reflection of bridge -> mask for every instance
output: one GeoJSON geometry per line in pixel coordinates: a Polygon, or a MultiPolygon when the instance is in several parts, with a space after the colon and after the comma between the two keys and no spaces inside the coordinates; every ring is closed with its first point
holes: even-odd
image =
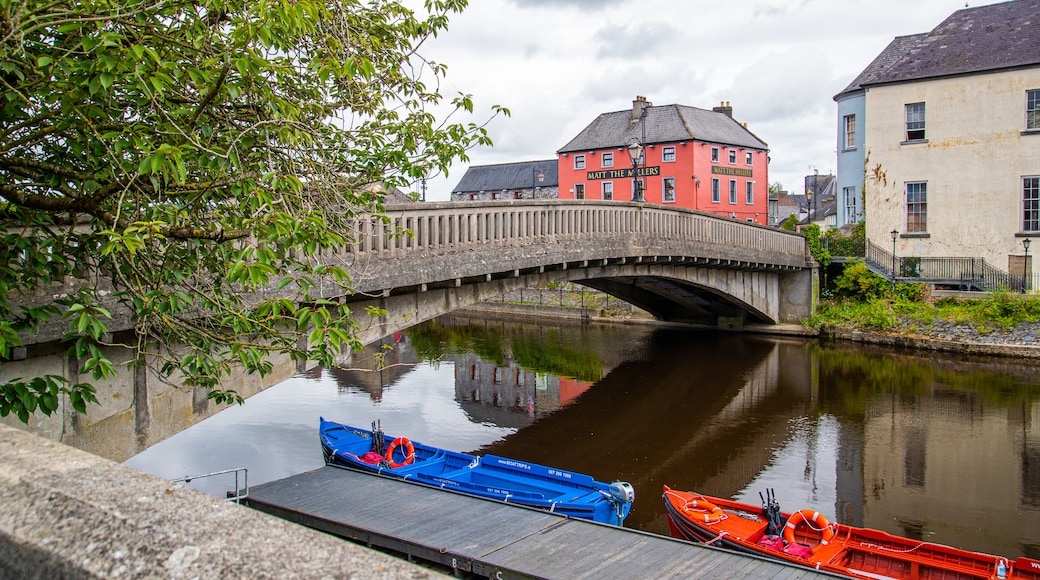
{"type": "Polygon", "coordinates": [[[517,289],[562,281],[576,282],[606,292],[646,310],[659,319],[734,328],[748,321],[770,324],[794,322],[811,314],[814,264],[803,237],[791,233],[680,208],[613,202],[541,200],[411,204],[388,207],[389,222],[359,219],[359,243],[347,254],[326,256],[329,260],[343,261],[356,272],[357,294],[343,298],[355,304],[362,328],[362,342],[367,344],[391,333],[473,303],[517,289]],[[364,306],[377,306],[388,313],[379,319],[365,319],[364,306]],[[398,235],[407,229],[413,235],[398,235]]]}

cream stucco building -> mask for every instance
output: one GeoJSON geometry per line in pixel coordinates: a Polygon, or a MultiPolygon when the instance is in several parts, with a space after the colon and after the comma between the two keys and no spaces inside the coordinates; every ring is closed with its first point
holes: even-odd
{"type": "MultiPolygon", "coordinates": [[[[857,77],[859,93],[845,92],[839,97],[863,98],[861,118],[849,124],[850,107],[839,108],[839,134],[845,127],[862,128],[862,143],[851,135],[844,141],[849,150],[862,147],[862,199],[869,241],[880,248],[892,248],[894,230],[896,256],[921,258],[954,257],[984,258],[990,266],[1021,276],[1033,256],[1024,263],[1026,240],[1040,236],[1040,0],[1018,0],[956,11],[931,32],[892,43],[901,52],[873,62],[868,75],[857,77]]],[[[838,176],[853,191],[859,176],[838,176]]]]}

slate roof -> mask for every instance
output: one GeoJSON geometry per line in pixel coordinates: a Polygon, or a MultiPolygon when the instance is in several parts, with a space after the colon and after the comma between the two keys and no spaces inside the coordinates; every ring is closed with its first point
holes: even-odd
{"type": "MultiPolygon", "coordinates": [[[[696,140],[721,144],[768,150],[768,145],[727,114],[681,105],[654,106],[647,104],[645,144],[665,143],[696,140]]],[[[639,120],[631,119],[632,109],[601,114],[574,138],[560,149],[556,153],[580,152],[615,147],[627,147],[634,137],[643,142],[643,135],[639,120]]]]}
{"type": "Polygon", "coordinates": [[[472,192],[502,190],[527,189],[535,187],[558,187],[558,168],[556,159],[524,162],[477,166],[470,166],[452,192],[472,192]],[[545,178],[539,182],[537,177],[540,173],[545,178]]]}
{"type": "Polygon", "coordinates": [[[959,75],[984,73],[1000,70],[1040,66],[1040,0],[1015,0],[1006,2],[956,11],[931,31],[917,41],[910,44],[902,56],[859,84],[864,87],[871,85],[895,83],[959,75]]]}
{"type": "Polygon", "coordinates": [[[865,85],[875,80],[912,48],[927,36],[927,32],[918,34],[896,37],[849,85],[834,97],[835,102],[847,95],[863,90],[865,85]]]}

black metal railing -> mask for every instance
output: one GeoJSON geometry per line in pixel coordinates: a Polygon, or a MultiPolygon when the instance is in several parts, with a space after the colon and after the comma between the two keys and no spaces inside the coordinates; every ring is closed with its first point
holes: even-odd
{"type": "Polygon", "coordinates": [[[880,246],[866,240],[862,252],[858,252],[857,244],[835,244],[829,247],[832,257],[861,258],[870,269],[888,279],[904,282],[923,282],[947,285],[955,285],[962,289],[971,290],[991,291],[1003,288],[1018,292],[1027,286],[1023,277],[1008,273],[987,263],[985,259],[979,258],[893,256],[891,252],[880,246]]]}

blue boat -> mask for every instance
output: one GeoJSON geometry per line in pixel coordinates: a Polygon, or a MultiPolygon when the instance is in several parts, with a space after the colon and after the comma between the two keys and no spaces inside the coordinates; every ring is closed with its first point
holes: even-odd
{"type": "Polygon", "coordinates": [[[426,485],[486,498],[538,508],[561,515],[621,526],[634,501],[634,490],[628,482],[602,483],[587,475],[493,455],[475,456],[430,446],[403,438],[388,438],[375,422],[370,431],[326,420],[322,417],[320,421],[320,437],[326,463],[407,480],[426,485]]]}

